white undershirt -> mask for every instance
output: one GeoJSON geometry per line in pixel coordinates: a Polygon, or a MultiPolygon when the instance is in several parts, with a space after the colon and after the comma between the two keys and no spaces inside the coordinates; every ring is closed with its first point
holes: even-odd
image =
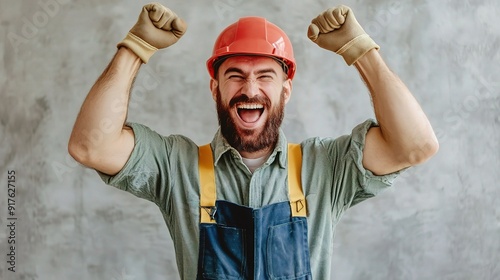
{"type": "Polygon", "coordinates": [[[262,157],[254,159],[250,159],[242,157],[242,159],[243,163],[247,166],[252,173],[258,168],[264,164],[270,155],[271,154],[269,154],[262,157]]]}

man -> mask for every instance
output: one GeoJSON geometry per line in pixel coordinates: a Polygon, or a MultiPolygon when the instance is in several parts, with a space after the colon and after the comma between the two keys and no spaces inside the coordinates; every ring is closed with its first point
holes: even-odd
{"type": "Polygon", "coordinates": [[[153,202],[160,208],[175,245],[178,268],[182,279],[329,279],[334,228],[345,210],[390,186],[400,170],[424,162],[437,152],[438,143],[427,118],[407,88],[388,68],[377,51],[379,47],[363,30],[348,7],[344,6],[328,9],[313,20],[308,29],[308,37],[321,47],[342,55],[348,65],[355,64],[370,91],[378,123],[369,120],[355,127],[350,135],[337,138],[310,138],[298,145],[289,145],[280,129],[285,105],[291,97],[295,63],[291,43],[283,31],[263,18],[245,17],[226,28],[219,36],[207,65],[211,77],[210,88],[217,107],[220,128],[210,145],[199,147],[186,137],[176,135],[162,136],[142,125],[130,123],[126,125],[127,105],[133,80],[142,63],[146,63],[156,50],[172,45],[184,34],[187,25],[176,14],[159,4],[148,4],[143,8],[138,21],[118,47],[116,55],[90,91],[77,118],[69,144],[69,152],[79,162],[96,170],[107,183],[153,202]],[[100,133],[98,143],[87,137],[89,133],[100,133]]]}

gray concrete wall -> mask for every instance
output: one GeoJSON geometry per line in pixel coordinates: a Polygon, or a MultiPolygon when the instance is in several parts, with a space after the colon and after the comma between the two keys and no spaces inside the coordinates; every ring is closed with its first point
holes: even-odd
{"type": "MultiPolygon", "coordinates": [[[[78,110],[89,89],[115,52],[115,45],[135,23],[139,10],[147,1],[85,1],[63,0],[17,1],[0,0],[0,279],[177,279],[174,253],[167,229],[155,205],[103,184],[94,172],[76,164],[68,155],[66,145],[78,110]],[[15,209],[16,273],[8,270],[10,230],[8,216],[8,173],[15,170],[15,209]]],[[[362,1],[346,0],[363,26],[380,45],[382,54],[393,70],[405,81],[428,115],[438,135],[441,146],[439,153],[426,164],[411,169],[401,176],[391,190],[348,211],[338,228],[334,246],[333,275],[338,279],[500,279],[500,208],[497,200],[500,196],[500,99],[499,88],[500,4],[495,0],[440,1],[362,1]]],[[[340,4],[334,1],[248,1],[238,0],[192,1],[160,1],[182,16],[189,23],[189,30],[179,43],[155,55],[149,64],[143,67],[137,81],[132,99],[129,120],[146,124],[163,134],[182,133],[201,144],[210,141],[216,129],[215,107],[208,91],[208,76],[203,62],[209,57],[213,40],[222,28],[243,15],[258,15],[266,17],[287,31],[295,46],[298,69],[291,101],[288,105],[284,129],[290,141],[298,141],[313,136],[335,136],[348,133],[354,125],[373,115],[368,93],[354,68],[347,67],[341,58],[318,47],[307,39],[306,32],[309,21],[326,8],[340,4]]]]}

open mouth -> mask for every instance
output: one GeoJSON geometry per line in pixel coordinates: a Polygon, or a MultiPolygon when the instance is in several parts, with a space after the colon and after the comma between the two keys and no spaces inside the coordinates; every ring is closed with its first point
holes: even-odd
{"type": "Polygon", "coordinates": [[[248,104],[239,104],[236,106],[238,115],[240,119],[246,123],[254,123],[258,121],[264,111],[264,105],[255,103],[250,103],[248,104]]]}

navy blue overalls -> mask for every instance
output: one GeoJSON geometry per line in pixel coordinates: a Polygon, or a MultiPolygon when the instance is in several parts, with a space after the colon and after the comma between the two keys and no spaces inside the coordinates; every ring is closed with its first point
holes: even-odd
{"type": "Polygon", "coordinates": [[[308,280],[312,279],[310,265],[310,261],[307,237],[306,202],[302,191],[300,175],[302,158],[300,145],[294,144],[288,144],[288,179],[290,202],[282,202],[255,209],[216,199],[216,187],[212,152],[210,145],[201,146],[199,150],[200,202],[200,237],[197,279],[287,279],[308,280]]]}

